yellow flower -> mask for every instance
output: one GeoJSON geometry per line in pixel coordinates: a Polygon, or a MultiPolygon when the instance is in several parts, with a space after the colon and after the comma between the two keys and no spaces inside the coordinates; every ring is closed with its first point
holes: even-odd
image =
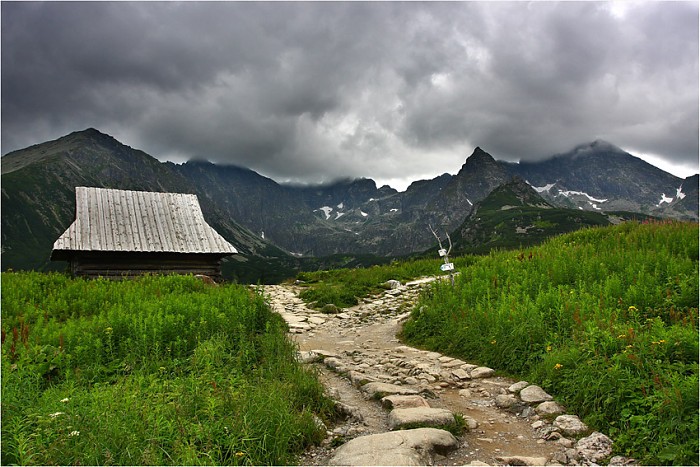
{"type": "Polygon", "coordinates": [[[554,367],[555,370],[559,370],[559,369],[563,368],[563,365],[559,363],[557,363],[554,367]]]}
{"type": "Polygon", "coordinates": [[[626,336],[626,334],[620,334],[622,335],[618,335],[617,338],[620,339],[625,338],[626,336]]]}
{"type": "Polygon", "coordinates": [[[236,457],[241,457],[245,456],[245,453],[243,452],[239,452],[241,451],[235,453],[236,457]]]}
{"type": "Polygon", "coordinates": [[[550,352],[552,350],[552,346],[551,345],[547,345],[546,350],[548,352],[550,352]]]}
{"type": "Polygon", "coordinates": [[[492,340],[490,343],[493,345],[495,345],[497,341],[496,340],[492,340]]]}
{"type": "Polygon", "coordinates": [[[629,312],[636,312],[639,310],[634,306],[630,306],[628,309],[629,312]]]}

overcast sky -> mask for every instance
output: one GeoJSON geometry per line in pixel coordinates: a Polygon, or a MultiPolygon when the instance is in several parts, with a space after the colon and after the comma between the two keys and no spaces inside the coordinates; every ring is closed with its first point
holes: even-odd
{"type": "Polygon", "coordinates": [[[279,181],[322,182],[341,177],[367,177],[403,190],[410,181],[456,172],[477,145],[500,160],[537,160],[601,138],[645,158],[682,177],[698,172],[698,133],[698,2],[576,2],[338,3],[168,2],[1,2],[2,154],[92,126],[159,159],[180,162],[196,158],[248,167],[279,181]]]}

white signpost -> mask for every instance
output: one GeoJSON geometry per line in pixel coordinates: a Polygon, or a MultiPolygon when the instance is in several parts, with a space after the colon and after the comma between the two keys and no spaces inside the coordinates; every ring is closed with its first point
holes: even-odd
{"type": "Polygon", "coordinates": [[[446,233],[449,243],[449,247],[446,251],[443,247],[440,238],[430,225],[429,226],[431,231],[438,241],[439,247],[438,253],[441,258],[443,258],[444,262],[440,267],[441,271],[450,273],[450,277],[452,286],[454,286],[454,264],[449,261],[449,254],[452,248],[451,240],[449,234],[446,233]]]}

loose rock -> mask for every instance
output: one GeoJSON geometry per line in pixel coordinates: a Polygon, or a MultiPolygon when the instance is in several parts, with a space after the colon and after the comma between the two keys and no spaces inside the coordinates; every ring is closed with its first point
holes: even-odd
{"type": "Polygon", "coordinates": [[[511,393],[515,393],[515,394],[519,393],[522,389],[526,388],[530,384],[526,381],[521,381],[511,385],[507,390],[511,393]]]}
{"type": "Polygon", "coordinates": [[[609,456],[612,452],[612,447],[613,443],[611,439],[602,433],[594,432],[592,434],[579,440],[576,445],[576,450],[579,457],[590,462],[596,463],[601,460],[609,456]]]}
{"type": "Polygon", "coordinates": [[[537,414],[545,416],[552,416],[566,413],[564,407],[554,401],[547,401],[538,405],[535,409],[537,414]]]}
{"type": "Polygon", "coordinates": [[[536,385],[530,385],[520,391],[519,395],[522,400],[528,404],[544,402],[545,401],[549,401],[553,399],[553,397],[547,393],[540,387],[536,385]]]}
{"type": "Polygon", "coordinates": [[[494,375],[495,371],[495,370],[492,369],[487,367],[478,367],[474,369],[473,369],[470,374],[471,378],[477,379],[480,378],[486,378],[494,375]]]}
{"type": "Polygon", "coordinates": [[[590,428],[581,421],[578,416],[572,415],[559,415],[555,420],[553,424],[558,429],[565,434],[575,436],[587,432],[590,428]]]}

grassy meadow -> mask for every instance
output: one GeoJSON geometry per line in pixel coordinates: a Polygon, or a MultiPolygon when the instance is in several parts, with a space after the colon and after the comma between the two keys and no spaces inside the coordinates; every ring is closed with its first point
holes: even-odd
{"type": "Polygon", "coordinates": [[[404,327],[402,338],[408,343],[493,367],[503,373],[536,382],[567,407],[569,412],[578,414],[589,426],[614,438],[616,454],[634,457],[646,464],[698,464],[698,227],[697,223],[657,222],[640,224],[635,222],[612,227],[587,229],[557,237],[531,250],[494,252],[461,271],[454,288],[447,283],[437,283],[424,294],[404,327]]]}
{"type": "Polygon", "coordinates": [[[291,464],[305,447],[325,438],[325,431],[317,426],[317,420],[332,417],[332,407],[316,377],[295,361],[295,349],[286,336],[286,326],[279,316],[271,312],[262,297],[248,288],[235,285],[211,287],[191,277],[150,277],[124,282],[72,279],[60,274],[2,273],[2,464],[111,465],[291,464]]]}

